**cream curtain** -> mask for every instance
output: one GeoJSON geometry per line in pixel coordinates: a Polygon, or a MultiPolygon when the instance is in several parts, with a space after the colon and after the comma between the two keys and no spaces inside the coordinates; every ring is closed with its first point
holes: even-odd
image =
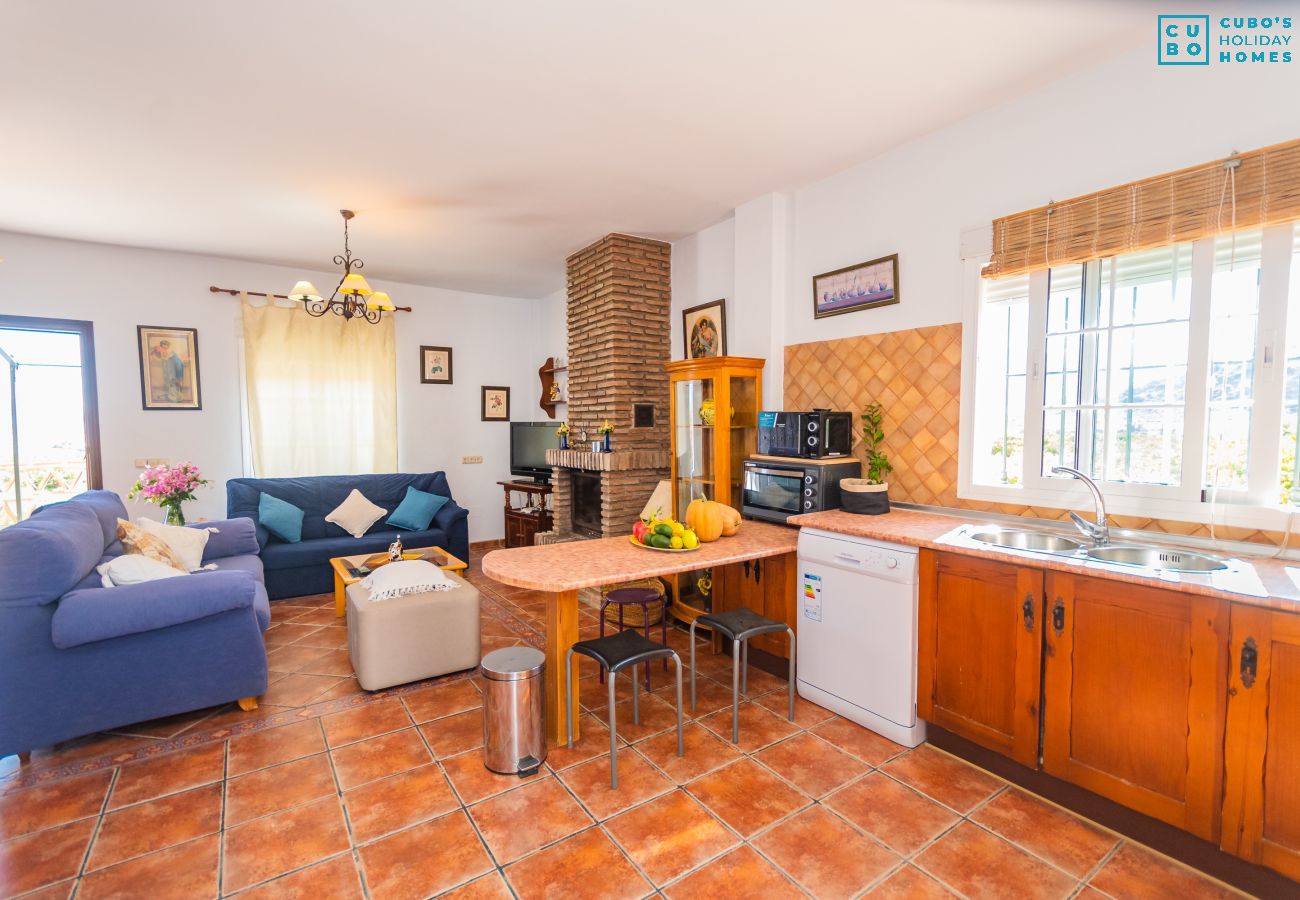
{"type": "Polygon", "coordinates": [[[346,320],[331,313],[317,319],[306,314],[300,306],[285,308],[270,304],[258,308],[246,302],[242,305],[248,418],[255,475],[265,477],[394,472],[397,466],[396,380],[394,323],[388,313],[378,325],[346,320]]]}

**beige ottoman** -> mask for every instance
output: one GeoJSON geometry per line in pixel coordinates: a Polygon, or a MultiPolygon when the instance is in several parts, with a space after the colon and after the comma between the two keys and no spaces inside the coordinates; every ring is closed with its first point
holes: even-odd
{"type": "Polygon", "coordinates": [[[478,590],[453,573],[445,572],[459,586],[452,590],[412,594],[373,603],[360,581],[347,587],[347,621],[350,656],[361,687],[371,691],[476,667],[480,661],[480,599],[478,590]]]}

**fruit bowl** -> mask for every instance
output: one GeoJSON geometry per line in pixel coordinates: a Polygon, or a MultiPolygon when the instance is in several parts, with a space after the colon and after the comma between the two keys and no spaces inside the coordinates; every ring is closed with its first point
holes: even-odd
{"type": "Polygon", "coordinates": [[[701,548],[698,546],[690,549],[684,547],[679,549],[670,548],[662,548],[644,544],[639,541],[632,535],[627,535],[628,539],[633,545],[643,549],[659,552],[681,553],[684,552],[695,552],[701,548]]]}

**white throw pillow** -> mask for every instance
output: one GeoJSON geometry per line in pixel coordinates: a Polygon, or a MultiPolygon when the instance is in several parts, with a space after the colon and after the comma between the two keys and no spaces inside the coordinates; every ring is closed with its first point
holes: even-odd
{"type": "Polygon", "coordinates": [[[443,570],[426,560],[404,560],[381,565],[361,582],[368,592],[371,601],[380,601],[409,594],[448,590],[457,586],[443,570]]]}
{"type": "Polygon", "coordinates": [[[209,538],[209,532],[217,529],[183,527],[169,525],[146,518],[140,518],[136,522],[144,531],[157,537],[168,546],[190,572],[202,569],[202,557],[209,538]]]}
{"type": "Polygon", "coordinates": [[[135,584],[172,577],[178,577],[186,574],[167,564],[141,554],[130,553],[121,555],[95,568],[101,576],[101,582],[104,588],[135,584]]]}
{"type": "Polygon", "coordinates": [[[370,501],[357,489],[353,489],[345,500],[326,517],[325,521],[336,524],[355,538],[361,538],[376,521],[387,513],[386,509],[377,506],[370,501]]]}

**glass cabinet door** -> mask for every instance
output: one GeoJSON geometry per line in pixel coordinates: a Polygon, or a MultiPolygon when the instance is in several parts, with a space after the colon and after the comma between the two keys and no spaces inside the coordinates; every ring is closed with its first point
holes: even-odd
{"type": "Polygon", "coordinates": [[[757,452],[757,417],[758,413],[757,390],[757,380],[752,376],[731,376],[729,383],[730,425],[729,461],[730,489],[730,504],[739,510],[742,500],[743,461],[757,452]]]}
{"type": "Polygon", "coordinates": [[[716,413],[714,383],[711,378],[677,381],[675,401],[676,418],[674,422],[677,479],[673,489],[677,516],[682,517],[690,501],[698,497],[716,499],[714,450],[715,444],[714,425],[716,413]]]}

